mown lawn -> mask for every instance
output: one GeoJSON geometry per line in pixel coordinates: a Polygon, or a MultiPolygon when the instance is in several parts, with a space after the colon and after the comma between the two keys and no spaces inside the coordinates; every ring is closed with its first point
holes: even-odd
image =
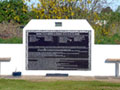
{"type": "MultiPolygon", "coordinates": [[[[110,37],[106,36],[102,36],[98,38],[95,38],[95,44],[120,44],[120,35],[116,34],[110,37]]],[[[5,39],[0,38],[0,44],[22,44],[22,38],[14,37],[13,38],[5,39]]]]}
{"type": "Polygon", "coordinates": [[[95,40],[95,44],[120,44],[120,34],[115,34],[112,36],[102,36],[98,37],[96,36],[95,40]]]}
{"type": "Polygon", "coordinates": [[[9,39],[4,39],[0,38],[0,43],[5,44],[3,43],[8,44],[6,43],[11,44],[22,44],[22,38],[14,37],[9,39]]]}
{"type": "Polygon", "coordinates": [[[108,82],[94,81],[52,81],[50,82],[51,81],[45,82],[46,81],[42,82],[44,81],[40,82],[35,82],[23,80],[18,80],[4,79],[0,79],[0,90],[120,90],[120,83],[112,83],[108,82]]]}
{"type": "MultiPolygon", "coordinates": [[[[116,44],[120,44],[120,34],[116,34],[112,36],[102,36],[98,37],[96,36],[95,40],[95,44],[114,44],[112,45],[116,44]]],[[[0,38],[0,44],[22,44],[22,38],[18,37],[12,37],[14,38],[4,39],[0,38]]]]}

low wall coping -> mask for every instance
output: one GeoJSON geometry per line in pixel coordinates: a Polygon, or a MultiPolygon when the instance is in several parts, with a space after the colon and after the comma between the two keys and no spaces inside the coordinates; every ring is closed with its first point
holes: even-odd
{"type": "Polygon", "coordinates": [[[4,62],[12,60],[11,59],[11,57],[0,57],[0,62],[4,62]]]}
{"type": "Polygon", "coordinates": [[[112,58],[114,59],[109,58],[105,60],[107,61],[105,62],[113,62],[114,63],[119,62],[120,64],[120,59],[116,58],[117,59],[112,58]]]}

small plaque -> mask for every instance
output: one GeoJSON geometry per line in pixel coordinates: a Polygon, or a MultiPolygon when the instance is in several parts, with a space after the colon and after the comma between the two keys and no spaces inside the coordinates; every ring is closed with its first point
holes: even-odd
{"type": "Polygon", "coordinates": [[[62,27],[62,22],[55,22],[55,26],[58,27],[62,27]]]}

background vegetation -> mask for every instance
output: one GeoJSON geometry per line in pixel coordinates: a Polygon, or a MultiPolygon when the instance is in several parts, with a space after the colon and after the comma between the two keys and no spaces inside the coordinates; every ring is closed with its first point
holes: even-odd
{"type": "Polygon", "coordinates": [[[109,7],[108,6],[108,2],[107,4],[106,0],[37,0],[40,2],[38,3],[31,3],[31,0],[4,0],[0,1],[0,43],[21,43],[22,41],[22,26],[24,26],[32,19],[87,19],[94,29],[95,31],[95,43],[98,44],[120,44],[120,7],[115,11],[111,11],[113,10],[109,7]],[[14,39],[15,37],[15,41],[14,39]]]}

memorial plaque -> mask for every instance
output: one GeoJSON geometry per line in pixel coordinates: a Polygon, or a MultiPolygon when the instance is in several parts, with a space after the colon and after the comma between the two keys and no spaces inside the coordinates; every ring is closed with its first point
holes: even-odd
{"type": "Polygon", "coordinates": [[[90,70],[91,68],[91,31],[85,31],[77,30],[73,31],[69,30],[60,31],[50,30],[27,30],[26,33],[27,40],[26,41],[26,50],[27,54],[26,57],[27,63],[26,61],[27,69],[30,70],[90,70]]]}

